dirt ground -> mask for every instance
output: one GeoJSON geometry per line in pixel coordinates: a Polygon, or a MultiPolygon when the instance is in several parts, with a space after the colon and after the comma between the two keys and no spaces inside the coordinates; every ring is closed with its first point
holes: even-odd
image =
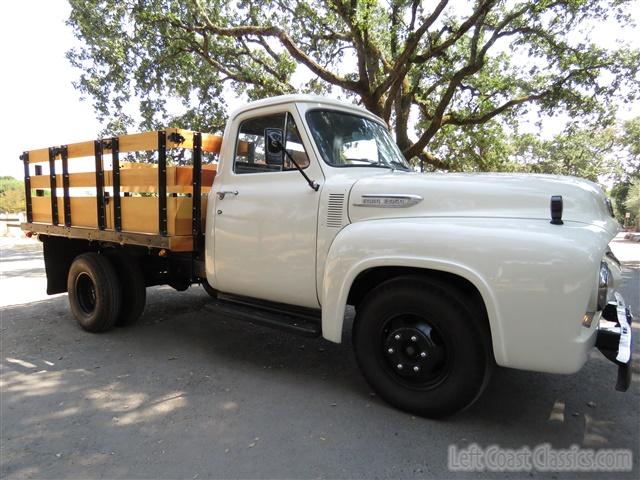
{"type": "MultiPolygon", "coordinates": [[[[197,287],[180,294],[167,287],[149,288],[147,310],[138,325],[95,336],[79,330],[68,310],[66,295],[46,296],[40,243],[30,240],[0,239],[0,478],[372,478],[515,477],[508,473],[451,473],[447,467],[447,448],[452,445],[462,448],[472,443],[513,448],[549,443],[555,448],[627,448],[633,451],[634,469],[613,478],[639,478],[640,448],[640,354],[636,341],[633,386],[625,394],[614,391],[616,368],[597,352],[577,375],[565,376],[499,369],[482,398],[469,410],[446,421],[431,421],[402,413],[384,404],[371,393],[356,367],[349,340],[339,346],[320,339],[310,340],[228,319],[205,309],[209,297],[197,287]]],[[[626,263],[623,294],[636,313],[640,311],[640,244],[619,240],[612,243],[616,254],[626,263]]],[[[584,478],[586,474],[532,471],[515,475],[527,478],[584,478]]]]}

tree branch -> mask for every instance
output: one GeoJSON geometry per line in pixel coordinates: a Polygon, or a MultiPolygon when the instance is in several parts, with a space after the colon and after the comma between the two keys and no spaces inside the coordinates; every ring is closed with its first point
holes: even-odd
{"type": "Polygon", "coordinates": [[[198,10],[204,21],[204,25],[196,27],[191,27],[180,21],[171,23],[180,28],[190,31],[194,31],[200,33],[206,31],[212,34],[234,38],[241,38],[252,35],[260,37],[270,37],[277,38],[285,49],[297,60],[322,79],[332,84],[353,92],[360,93],[360,84],[340,76],[324,68],[299,48],[294,42],[288,34],[278,27],[272,26],[261,26],[255,25],[231,27],[221,27],[214,24],[209,18],[199,0],[192,0],[198,10]]]}

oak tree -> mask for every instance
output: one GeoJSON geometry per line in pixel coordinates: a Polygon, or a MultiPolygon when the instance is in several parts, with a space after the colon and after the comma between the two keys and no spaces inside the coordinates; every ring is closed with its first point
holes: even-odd
{"type": "Polygon", "coordinates": [[[419,158],[434,168],[449,169],[455,159],[434,154],[451,136],[467,131],[479,140],[490,125],[507,125],[530,111],[549,116],[563,114],[575,119],[610,124],[617,104],[637,99],[640,53],[623,44],[614,49],[602,47],[592,37],[593,30],[612,23],[629,25],[632,2],[621,0],[479,0],[471,1],[355,0],[70,0],[72,11],[68,22],[82,44],[68,53],[68,59],[82,71],[77,87],[92,100],[100,118],[109,121],[110,130],[126,129],[133,121],[125,106],[132,102],[138,105],[143,127],[172,124],[211,131],[223,125],[227,107],[224,93],[231,92],[252,99],[294,92],[344,94],[387,121],[404,155],[410,159],[419,158]]]}

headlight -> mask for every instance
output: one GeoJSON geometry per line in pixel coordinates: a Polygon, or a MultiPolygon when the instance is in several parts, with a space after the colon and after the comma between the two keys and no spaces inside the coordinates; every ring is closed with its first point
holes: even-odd
{"type": "Polygon", "coordinates": [[[597,306],[598,310],[602,310],[606,307],[607,303],[607,299],[608,289],[610,282],[611,273],[608,266],[605,262],[601,262],[600,272],[599,272],[598,295],[597,306]]]}

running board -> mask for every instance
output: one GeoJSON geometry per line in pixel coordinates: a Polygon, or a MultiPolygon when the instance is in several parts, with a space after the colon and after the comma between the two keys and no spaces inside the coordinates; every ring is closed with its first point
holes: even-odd
{"type": "Polygon", "coordinates": [[[217,299],[206,305],[206,309],[216,313],[225,315],[235,319],[241,320],[307,337],[318,337],[321,333],[321,322],[319,316],[317,319],[309,315],[299,314],[293,312],[263,308],[260,306],[247,304],[234,301],[217,299]]]}

